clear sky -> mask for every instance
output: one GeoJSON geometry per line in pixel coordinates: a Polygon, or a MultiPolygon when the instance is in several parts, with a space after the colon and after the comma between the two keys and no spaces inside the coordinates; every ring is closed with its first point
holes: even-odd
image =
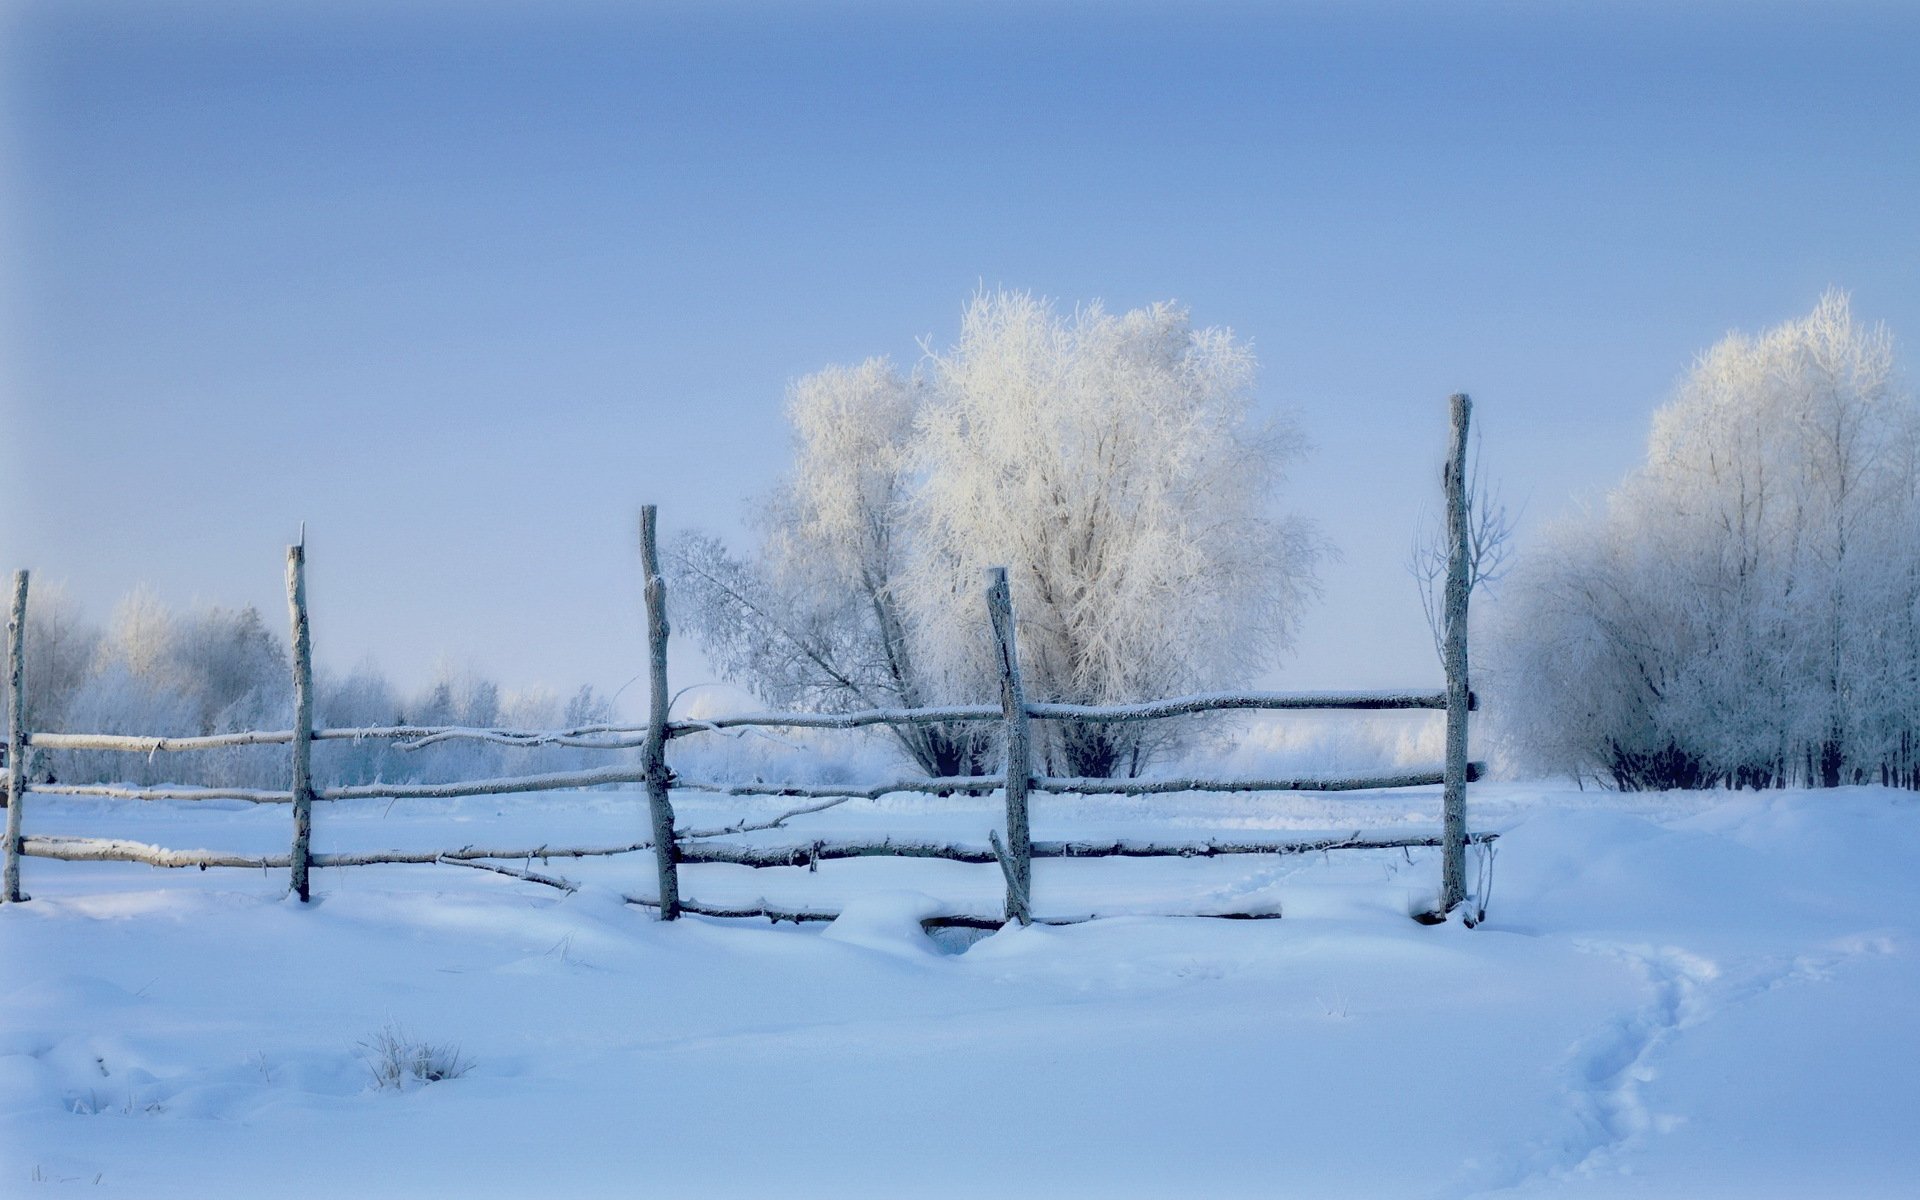
{"type": "Polygon", "coordinates": [[[1488,468],[1532,528],[1603,492],[1640,456],[1649,418],[1693,356],[1731,328],[1756,328],[1805,312],[1829,284],[1852,289],[1857,313],[1920,339],[1920,5],[1616,4],[179,4],[16,1],[6,9],[5,405],[0,564],[64,582],[98,619],[132,586],[282,613],[281,549],[307,522],[317,654],[341,668],[370,655],[401,683],[420,683],[443,654],[517,684],[620,686],[644,666],[635,544],[637,506],[657,501],[667,529],[701,525],[737,539],[745,503],[784,467],[783,386],[823,365],[952,340],[964,300],[982,283],[1122,308],[1171,297],[1253,342],[1262,405],[1295,410],[1318,449],[1291,481],[1285,504],[1316,519],[1343,553],[1275,686],[1424,685],[1439,674],[1403,563],[1417,512],[1435,502],[1449,391],[1475,395],[1488,468]]]}

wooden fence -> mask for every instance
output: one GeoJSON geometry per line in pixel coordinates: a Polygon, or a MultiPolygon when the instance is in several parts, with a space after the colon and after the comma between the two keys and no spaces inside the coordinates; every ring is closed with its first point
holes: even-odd
{"type": "MultiPolygon", "coordinates": [[[[1108,707],[1035,702],[1025,695],[1005,568],[990,570],[986,598],[999,666],[1001,703],[835,713],[775,712],[676,722],[668,720],[666,594],[658,563],[655,507],[643,508],[641,528],[649,650],[650,718],[646,725],[599,725],[549,731],[421,726],[315,728],[303,543],[288,547],[286,571],[291,637],[294,727],[175,738],[27,731],[23,644],[30,577],[16,572],[8,626],[7,827],[0,898],[21,903],[20,858],[137,862],[159,867],[288,869],[292,891],[307,902],[312,869],[390,863],[441,863],[479,868],[571,890],[569,882],[505,863],[652,852],[657,874],[652,896],[627,896],[671,921],[682,913],[781,920],[831,920],[830,911],[704,904],[681,896],[679,866],[707,862],[771,868],[867,856],[923,857],[1000,866],[1006,890],[1002,914],[944,913],[926,923],[987,928],[1034,921],[1032,859],[1301,853],[1434,846],[1443,849],[1439,914],[1465,899],[1465,847],[1494,836],[1466,831],[1465,786],[1481,769],[1467,760],[1467,714],[1474,705],[1467,683],[1466,622],[1469,569],[1464,467],[1469,401],[1454,396],[1452,446],[1445,475],[1451,549],[1446,596],[1446,688],[1443,692],[1215,693],[1108,707]],[[1030,721],[1145,722],[1218,710],[1355,710],[1426,709],[1446,712],[1446,761],[1441,770],[1292,778],[1107,779],[1035,775],[1030,721]],[[1030,835],[1030,793],[1125,794],[1336,791],[1443,784],[1442,834],[1437,837],[1348,837],[1311,841],[1215,840],[1193,843],[1101,841],[1034,842],[1030,835]],[[474,847],[418,852],[315,853],[310,814],[315,801],[468,797],[622,784],[645,784],[652,836],[648,840],[601,846],[474,847]],[[969,722],[1001,724],[1006,766],[1000,774],[893,780],[869,786],[730,784],[677,777],[667,768],[667,744],[674,738],[744,727],[852,729],[866,726],[969,722]],[[237,800],[292,807],[289,853],[264,856],[166,848],[123,840],[23,834],[23,812],[32,793],[147,801],[237,800]],[[640,750],[638,765],[438,783],[315,787],[310,764],[314,741],[389,739],[411,748],[461,739],[521,747],[553,745],[601,750],[640,750]],[[1005,795],[1004,831],[989,831],[985,846],[934,842],[818,840],[787,846],[750,845],[727,838],[786,827],[788,821],[854,800],[898,792],[987,794],[1005,795]],[[117,751],[147,755],[258,745],[287,745],[291,756],[289,789],[29,783],[28,765],[33,749],[117,751]],[[808,800],[765,820],[710,829],[677,828],[671,796],[674,790],[808,800]]],[[[1209,912],[1190,915],[1254,918],[1279,915],[1271,912],[1209,912]]]]}

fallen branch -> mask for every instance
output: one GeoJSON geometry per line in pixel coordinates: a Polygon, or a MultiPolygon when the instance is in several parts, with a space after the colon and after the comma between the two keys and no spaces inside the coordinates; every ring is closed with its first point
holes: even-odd
{"type": "Polygon", "coordinates": [[[731,826],[705,830],[676,831],[676,839],[681,841],[762,831],[781,828],[787,820],[796,817],[824,811],[861,797],[843,795],[826,800],[816,804],[797,807],[770,819],[756,823],[748,823],[745,818],[731,826]]]}
{"type": "Polygon", "coordinates": [[[443,855],[433,860],[439,863],[474,868],[537,883],[556,888],[568,894],[578,890],[578,885],[566,879],[495,864],[451,857],[443,855]]]}

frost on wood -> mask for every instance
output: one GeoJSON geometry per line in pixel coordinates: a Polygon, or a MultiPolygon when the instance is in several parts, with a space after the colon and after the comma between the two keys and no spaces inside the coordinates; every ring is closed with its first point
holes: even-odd
{"type": "Polygon", "coordinates": [[[674,920],[678,915],[678,884],[673,812],[669,791],[670,777],[666,757],[668,711],[671,699],[667,681],[669,629],[665,580],[661,577],[657,545],[657,508],[649,504],[642,510],[641,539],[649,652],[650,704],[648,734],[642,755],[656,861],[657,893],[662,920],[674,920]]]}
{"type": "Polygon", "coordinates": [[[1471,403],[1465,393],[1451,396],[1452,447],[1446,466],[1445,489],[1450,549],[1444,599],[1444,663],[1447,683],[1446,754],[1443,806],[1444,838],[1440,911],[1450,912],[1465,898],[1466,786],[1468,779],[1468,607],[1474,569],[1468,510],[1467,458],[1471,403]]]}
{"type": "Polygon", "coordinates": [[[1032,772],[1030,730],[1006,572],[1004,568],[991,568],[986,598],[995,649],[1005,721],[1003,782],[1006,814],[1006,846],[993,842],[1007,882],[1006,916],[1024,925],[1030,923],[1031,867],[1028,792],[1032,772]]]}
{"type": "Polygon", "coordinates": [[[0,899],[10,903],[22,901],[19,871],[23,813],[27,783],[26,762],[29,753],[26,726],[26,697],[24,692],[26,619],[29,585],[29,572],[15,571],[7,628],[7,674],[6,693],[8,713],[7,810],[5,828],[4,867],[0,871],[0,899]]]}
{"type": "Polygon", "coordinates": [[[287,548],[287,585],[291,630],[294,725],[291,741],[291,801],[293,817],[293,834],[290,862],[291,889],[303,903],[310,899],[309,864],[311,829],[311,804],[314,797],[311,773],[311,752],[313,720],[311,645],[305,588],[305,541],[287,548]]]}
{"type": "Polygon", "coordinates": [[[291,803],[291,792],[259,789],[178,786],[136,787],[105,784],[43,784],[35,785],[34,790],[58,795],[88,796],[153,802],[186,801],[238,800],[258,804],[291,803]]]}

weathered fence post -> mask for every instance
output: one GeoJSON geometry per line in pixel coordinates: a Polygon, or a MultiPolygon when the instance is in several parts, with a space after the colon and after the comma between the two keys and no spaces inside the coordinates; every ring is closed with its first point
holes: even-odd
{"type": "Polygon", "coordinates": [[[15,904],[28,898],[20,890],[19,863],[22,834],[22,814],[27,783],[27,760],[29,753],[25,715],[24,660],[29,573],[23,569],[14,573],[14,585],[8,625],[8,670],[7,677],[9,712],[7,778],[8,794],[4,857],[4,901],[15,904]]]}
{"type": "Polygon", "coordinates": [[[996,842],[1007,884],[1006,917],[1023,925],[1031,923],[1031,891],[1032,857],[1028,803],[1031,762],[1029,719],[1020,676],[1013,615],[1006,568],[989,568],[988,608],[999,661],[1003,710],[1006,729],[1005,787],[1007,843],[1003,850],[996,842]]]}
{"type": "Polygon", "coordinates": [[[1466,463],[1471,402],[1465,393],[1450,397],[1452,444],[1445,474],[1449,546],[1448,570],[1444,595],[1444,661],[1446,677],[1446,743],[1443,828],[1443,876],[1439,911],[1446,914],[1465,899],[1466,789],[1468,774],[1468,721],[1469,703],[1467,627],[1471,564],[1466,463]]]}
{"type": "Polygon", "coordinates": [[[659,912],[662,920],[675,920],[681,911],[677,875],[678,848],[674,833],[674,816],[670,796],[670,775],[666,760],[667,720],[670,701],[667,678],[668,625],[664,579],[660,576],[657,549],[657,506],[647,505],[642,508],[641,534],[650,661],[650,712],[648,734],[643,754],[658,878],[659,912]]]}
{"type": "Polygon", "coordinates": [[[293,817],[293,835],[290,857],[290,887],[302,903],[310,901],[310,864],[312,782],[311,769],[313,714],[311,645],[304,572],[304,529],[300,543],[288,546],[286,573],[291,629],[291,665],[294,696],[294,715],[291,746],[291,793],[293,817]]]}

